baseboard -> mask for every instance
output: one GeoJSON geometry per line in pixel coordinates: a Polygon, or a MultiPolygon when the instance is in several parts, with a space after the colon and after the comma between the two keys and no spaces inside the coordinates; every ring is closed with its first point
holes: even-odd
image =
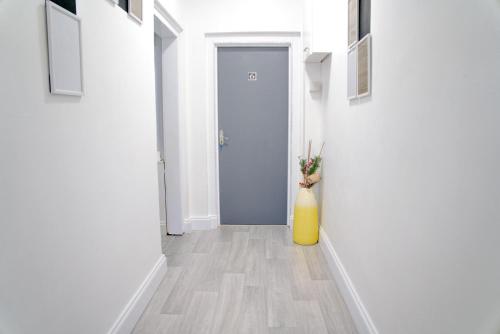
{"type": "Polygon", "coordinates": [[[212,216],[191,217],[187,219],[184,223],[184,229],[183,229],[185,233],[190,233],[191,231],[202,230],[209,230],[217,228],[217,218],[218,217],[210,215],[212,216]]]}
{"type": "Polygon", "coordinates": [[[125,307],[107,334],[130,334],[161,282],[167,270],[167,265],[165,256],[162,254],[154,266],[125,307]]]}
{"type": "Polygon", "coordinates": [[[379,334],[371,318],[347,273],[330,240],[323,228],[320,228],[320,247],[326,258],[329,266],[332,271],[341,293],[345,301],[357,328],[358,332],[361,334],[379,334]]]}

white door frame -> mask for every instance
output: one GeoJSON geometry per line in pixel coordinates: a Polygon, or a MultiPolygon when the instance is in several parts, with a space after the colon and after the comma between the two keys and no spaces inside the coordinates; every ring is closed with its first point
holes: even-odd
{"type": "Polygon", "coordinates": [[[218,106],[217,95],[218,91],[217,80],[217,48],[222,47],[289,47],[289,91],[288,146],[287,205],[287,223],[289,227],[293,221],[293,202],[297,192],[300,175],[297,157],[303,154],[304,142],[304,113],[302,88],[303,90],[303,68],[300,32],[247,32],[243,33],[206,33],[207,61],[208,68],[207,79],[208,92],[207,96],[208,116],[207,141],[208,163],[208,192],[209,214],[212,219],[212,228],[216,228],[220,223],[219,161],[218,148],[218,106]]]}
{"type": "Polygon", "coordinates": [[[154,32],[162,38],[163,48],[162,56],[163,110],[164,145],[164,155],[166,162],[165,175],[166,181],[167,231],[171,234],[182,234],[186,215],[188,199],[187,194],[187,184],[185,172],[186,168],[185,141],[185,128],[184,109],[182,84],[183,72],[183,39],[181,34],[183,29],[161,4],[158,0],[154,1],[154,32]]]}

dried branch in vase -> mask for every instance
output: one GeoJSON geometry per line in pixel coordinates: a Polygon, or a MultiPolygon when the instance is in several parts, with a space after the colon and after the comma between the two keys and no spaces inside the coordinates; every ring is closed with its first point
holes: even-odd
{"type": "Polygon", "coordinates": [[[313,185],[319,182],[321,178],[319,171],[322,159],[321,156],[323,150],[324,144],[323,143],[319,154],[311,158],[311,141],[309,141],[308,152],[307,158],[299,157],[300,170],[303,176],[303,180],[299,184],[301,187],[310,189],[313,185]]]}

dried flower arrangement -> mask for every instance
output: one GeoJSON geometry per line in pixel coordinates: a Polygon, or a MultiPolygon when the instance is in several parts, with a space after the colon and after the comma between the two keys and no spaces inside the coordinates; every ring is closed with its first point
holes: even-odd
{"type": "Polygon", "coordinates": [[[299,157],[300,170],[303,176],[303,180],[299,183],[300,187],[309,189],[315,184],[319,182],[321,178],[319,171],[320,165],[322,160],[321,155],[324,145],[323,143],[319,154],[311,158],[311,141],[309,141],[307,158],[299,157]]]}

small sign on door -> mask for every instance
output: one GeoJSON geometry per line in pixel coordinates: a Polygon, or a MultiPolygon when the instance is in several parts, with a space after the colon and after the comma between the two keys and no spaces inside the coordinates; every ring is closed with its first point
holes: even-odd
{"type": "Polygon", "coordinates": [[[257,72],[248,72],[248,81],[257,81],[257,72]]]}

